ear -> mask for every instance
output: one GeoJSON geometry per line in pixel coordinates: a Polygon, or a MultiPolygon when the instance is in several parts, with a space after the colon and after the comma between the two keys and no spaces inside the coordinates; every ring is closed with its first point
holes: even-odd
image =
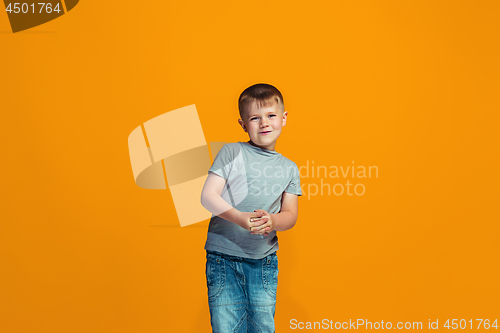
{"type": "Polygon", "coordinates": [[[245,132],[247,132],[246,126],[245,126],[244,122],[240,119],[238,119],[238,122],[245,132]]]}
{"type": "Polygon", "coordinates": [[[287,115],[287,111],[284,111],[283,116],[283,118],[282,127],[286,125],[287,115]]]}

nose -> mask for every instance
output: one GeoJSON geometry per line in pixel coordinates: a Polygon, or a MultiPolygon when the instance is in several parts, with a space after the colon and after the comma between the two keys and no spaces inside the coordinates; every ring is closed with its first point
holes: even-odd
{"type": "Polygon", "coordinates": [[[262,118],[261,117],[260,128],[264,128],[270,125],[262,118]]]}

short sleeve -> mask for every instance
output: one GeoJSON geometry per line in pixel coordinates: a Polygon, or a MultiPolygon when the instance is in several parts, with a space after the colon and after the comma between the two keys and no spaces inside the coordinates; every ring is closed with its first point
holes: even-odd
{"type": "Polygon", "coordinates": [[[293,171],[291,174],[291,179],[288,185],[285,189],[284,192],[285,192],[298,195],[298,196],[302,196],[302,194],[300,182],[300,174],[297,166],[294,162],[294,168],[292,169],[293,171]]]}
{"type": "Polygon", "coordinates": [[[208,171],[216,174],[227,180],[231,169],[233,158],[231,153],[226,144],[220,149],[216,156],[212,165],[208,171]]]}

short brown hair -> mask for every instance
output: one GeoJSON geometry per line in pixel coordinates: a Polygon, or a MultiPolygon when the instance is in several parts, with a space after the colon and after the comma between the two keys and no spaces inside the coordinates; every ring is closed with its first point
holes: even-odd
{"type": "Polygon", "coordinates": [[[277,103],[277,105],[281,106],[282,111],[284,111],[284,104],[283,97],[279,90],[273,86],[268,84],[260,83],[259,84],[255,84],[245,89],[242,93],[239,98],[238,105],[240,117],[243,119],[244,111],[248,109],[252,104],[255,101],[258,108],[264,107],[271,106],[277,103]]]}

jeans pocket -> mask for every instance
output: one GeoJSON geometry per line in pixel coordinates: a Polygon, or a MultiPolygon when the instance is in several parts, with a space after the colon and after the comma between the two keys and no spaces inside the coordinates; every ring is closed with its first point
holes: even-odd
{"type": "Polygon", "coordinates": [[[268,295],[274,299],[276,299],[277,292],[278,278],[278,259],[276,253],[274,253],[262,259],[262,270],[263,282],[264,288],[268,295]]]}
{"type": "Polygon", "coordinates": [[[221,295],[223,291],[225,284],[225,264],[222,256],[212,253],[207,253],[206,272],[206,276],[208,292],[208,300],[213,301],[221,295]]]}

